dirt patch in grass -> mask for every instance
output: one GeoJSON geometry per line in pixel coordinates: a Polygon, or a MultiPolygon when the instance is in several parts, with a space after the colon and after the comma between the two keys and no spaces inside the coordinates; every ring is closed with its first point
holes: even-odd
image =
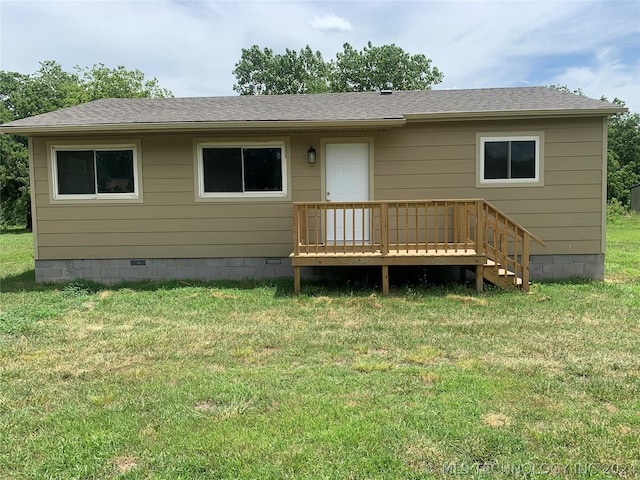
{"type": "Polygon", "coordinates": [[[217,290],[211,290],[211,296],[218,299],[225,300],[232,300],[239,299],[237,295],[219,291],[217,290]]]}
{"type": "Polygon", "coordinates": [[[441,356],[442,352],[438,349],[432,346],[426,345],[427,346],[422,346],[417,350],[406,355],[405,358],[408,362],[424,365],[432,363],[441,356]]]}
{"type": "Polygon", "coordinates": [[[437,374],[432,372],[427,372],[429,373],[422,374],[420,378],[421,378],[422,382],[427,385],[431,385],[438,381],[440,381],[441,377],[437,374]]]}
{"type": "Polygon", "coordinates": [[[117,472],[120,474],[128,473],[139,465],[139,459],[133,456],[120,456],[112,459],[111,461],[112,465],[116,468],[117,472]]]}
{"type": "Polygon", "coordinates": [[[466,305],[475,304],[473,305],[487,306],[488,304],[487,299],[470,296],[463,296],[454,294],[451,294],[446,297],[451,300],[456,300],[466,305]]]}
{"type": "Polygon", "coordinates": [[[482,424],[494,428],[502,427],[506,427],[510,426],[512,422],[510,418],[506,415],[501,413],[487,413],[482,418],[482,424]]]}
{"type": "Polygon", "coordinates": [[[354,370],[362,373],[383,372],[389,371],[393,368],[393,364],[389,362],[379,362],[373,361],[369,362],[364,361],[356,363],[352,366],[354,370]]]}
{"type": "Polygon", "coordinates": [[[217,407],[211,400],[204,400],[206,401],[197,402],[194,406],[195,409],[198,410],[202,411],[213,410],[217,407]]]}

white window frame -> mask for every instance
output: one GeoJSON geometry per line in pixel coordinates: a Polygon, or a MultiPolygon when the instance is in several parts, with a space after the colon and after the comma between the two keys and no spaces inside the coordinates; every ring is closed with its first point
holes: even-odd
{"type": "MultiPolygon", "coordinates": [[[[125,143],[106,143],[102,144],[90,143],[75,143],[71,144],[57,143],[50,145],[51,189],[51,197],[53,201],[78,201],[82,202],[93,201],[122,202],[142,201],[142,195],[140,187],[140,180],[141,176],[140,167],[140,158],[139,156],[140,146],[139,142],[127,142],[125,143]],[[60,151],[104,151],[131,150],[133,155],[133,192],[123,193],[98,193],[96,188],[96,194],[60,194],[58,186],[57,152],[60,151]]],[[[97,172],[94,172],[97,180],[97,172]]]]}
{"type": "Polygon", "coordinates": [[[522,186],[543,186],[544,182],[544,137],[543,132],[521,132],[511,133],[477,133],[477,164],[476,187],[496,187],[505,186],[509,187],[522,186]],[[484,179],[485,169],[485,143],[490,142],[504,142],[506,141],[510,142],[519,141],[535,141],[535,164],[534,166],[535,176],[531,178],[510,178],[488,179],[484,179]]]}
{"type": "Polygon", "coordinates": [[[289,174],[287,154],[287,142],[279,140],[277,141],[251,141],[239,142],[213,141],[197,142],[196,149],[197,190],[199,199],[218,199],[241,198],[262,198],[283,199],[288,198],[289,194],[288,184],[289,174]],[[281,148],[282,191],[237,192],[206,192],[204,188],[204,175],[203,152],[205,148],[281,148]]]}

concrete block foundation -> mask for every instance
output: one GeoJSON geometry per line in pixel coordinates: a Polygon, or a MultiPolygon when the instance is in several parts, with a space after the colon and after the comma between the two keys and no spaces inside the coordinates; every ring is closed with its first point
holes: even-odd
{"type": "MultiPolygon", "coordinates": [[[[56,283],[84,279],[106,284],[112,284],[124,281],[149,280],[159,281],[176,279],[210,281],[215,280],[233,280],[293,277],[293,270],[289,257],[252,257],[248,258],[215,258],[159,259],[95,259],[73,260],[35,260],[36,281],[56,283]]],[[[572,255],[532,255],[530,265],[530,277],[532,281],[541,280],[556,280],[574,278],[582,278],[604,280],[604,254],[572,255]]],[[[331,268],[323,267],[303,267],[301,273],[302,278],[308,280],[331,278],[331,268]]]]}
{"type": "Polygon", "coordinates": [[[570,254],[560,255],[557,254],[553,255],[532,255],[530,258],[530,279],[534,281],[537,280],[557,280],[575,278],[581,278],[599,280],[604,280],[604,254],[570,254]]]}
{"type": "MultiPolygon", "coordinates": [[[[148,280],[173,280],[177,279],[209,281],[214,280],[239,280],[251,278],[268,278],[293,277],[293,271],[289,258],[256,257],[258,258],[225,258],[149,259],[95,259],[73,260],[35,260],[36,282],[64,282],[80,279],[84,279],[109,284],[125,281],[148,280]]],[[[306,278],[315,278],[314,272],[310,269],[306,274],[306,278]]]]}

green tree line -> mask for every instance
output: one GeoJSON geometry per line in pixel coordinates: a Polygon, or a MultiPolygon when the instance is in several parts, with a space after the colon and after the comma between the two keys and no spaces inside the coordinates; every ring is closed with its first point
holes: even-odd
{"type": "Polygon", "coordinates": [[[276,54],[269,48],[262,49],[257,45],[242,50],[240,59],[233,72],[238,82],[232,88],[241,95],[270,94],[306,94],[336,92],[353,92],[391,90],[428,90],[435,84],[441,83],[443,75],[424,54],[409,54],[395,44],[375,46],[370,41],[360,52],[347,43],[343,44],[343,51],[336,54],[335,60],[325,61],[319,51],[313,51],[308,45],[299,51],[286,49],[284,54],[276,54]]]}

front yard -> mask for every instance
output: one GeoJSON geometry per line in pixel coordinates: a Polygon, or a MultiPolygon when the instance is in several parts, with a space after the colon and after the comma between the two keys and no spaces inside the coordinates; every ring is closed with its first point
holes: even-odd
{"type": "Polygon", "coordinates": [[[268,283],[192,283],[132,284],[107,287],[82,283],[55,286],[34,284],[29,232],[0,233],[0,478],[458,478],[465,473],[480,478],[577,478],[636,478],[640,473],[640,222],[638,216],[609,227],[606,283],[535,284],[530,295],[492,290],[480,295],[464,287],[418,287],[395,289],[389,297],[380,297],[375,289],[337,290],[307,285],[300,297],[292,297],[292,281],[268,283]]]}

